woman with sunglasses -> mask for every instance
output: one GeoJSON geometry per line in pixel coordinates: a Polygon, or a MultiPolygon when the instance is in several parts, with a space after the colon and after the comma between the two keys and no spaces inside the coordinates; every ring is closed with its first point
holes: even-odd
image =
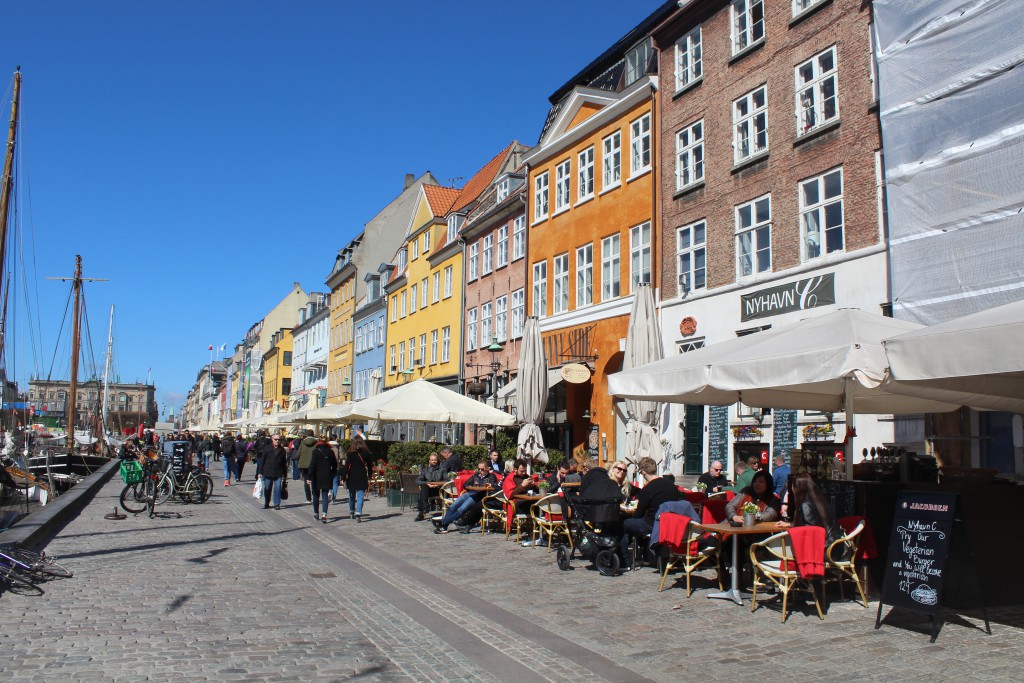
{"type": "Polygon", "coordinates": [[[629,501],[635,496],[635,488],[627,478],[627,466],[625,462],[621,461],[616,461],[608,467],[608,477],[612,480],[622,493],[624,500],[629,501]]]}

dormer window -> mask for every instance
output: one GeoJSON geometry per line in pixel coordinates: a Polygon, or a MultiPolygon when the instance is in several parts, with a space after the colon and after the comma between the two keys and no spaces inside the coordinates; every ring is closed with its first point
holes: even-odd
{"type": "Polygon", "coordinates": [[[464,215],[452,213],[448,218],[447,239],[447,243],[451,243],[455,241],[457,235],[463,224],[464,220],[464,215]]]}
{"type": "Polygon", "coordinates": [[[497,185],[496,192],[496,201],[501,202],[507,198],[509,194],[510,184],[510,179],[506,177],[501,180],[497,185]]]}
{"type": "Polygon", "coordinates": [[[651,44],[649,36],[629,51],[626,56],[626,78],[625,85],[627,87],[645,75],[647,67],[651,54],[651,44]]]}
{"type": "Polygon", "coordinates": [[[398,256],[398,261],[397,266],[400,273],[405,271],[407,263],[407,250],[408,249],[404,248],[399,251],[398,256]]]}

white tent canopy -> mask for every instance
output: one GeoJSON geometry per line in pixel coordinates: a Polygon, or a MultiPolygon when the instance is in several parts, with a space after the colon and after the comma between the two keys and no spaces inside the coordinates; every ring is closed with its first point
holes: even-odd
{"type": "Polygon", "coordinates": [[[347,401],[340,404],[331,404],[318,408],[305,411],[301,421],[308,422],[324,422],[328,423],[341,422],[348,420],[352,413],[352,407],[356,404],[351,401],[347,401]]]}
{"type": "Polygon", "coordinates": [[[514,424],[513,416],[421,378],[358,402],[351,406],[350,418],[357,420],[408,421],[510,426],[514,424]]]}
{"type": "Polygon", "coordinates": [[[890,376],[885,388],[890,391],[963,404],[976,408],[1024,413],[1024,299],[935,325],[911,331],[886,340],[884,345],[890,368],[890,376]]]}

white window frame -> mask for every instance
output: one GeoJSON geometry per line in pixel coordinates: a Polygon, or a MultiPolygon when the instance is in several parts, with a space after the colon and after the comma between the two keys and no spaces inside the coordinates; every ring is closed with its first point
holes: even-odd
{"type": "Polygon", "coordinates": [[[802,261],[807,261],[822,257],[828,254],[845,250],[845,223],[843,193],[843,167],[837,167],[817,176],[800,181],[798,187],[801,246],[802,261]],[[838,232],[838,246],[831,240],[838,232]],[[808,197],[812,191],[813,195],[809,202],[808,197]],[[838,193],[836,194],[836,180],[838,184],[838,193]],[[832,192],[831,196],[826,196],[826,192],[832,192]],[[827,223],[833,221],[832,226],[827,223]]]}
{"type": "Polygon", "coordinates": [[[440,300],[440,294],[441,290],[440,288],[441,276],[440,272],[434,272],[432,276],[433,280],[433,293],[432,302],[437,304],[440,300]]]}
{"type": "Polygon", "coordinates": [[[453,243],[456,239],[463,223],[464,216],[460,214],[454,213],[447,217],[447,243],[453,243]]]}
{"type": "Polygon", "coordinates": [[[518,338],[522,336],[525,324],[525,288],[521,288],[512,292],[511,296],[512,300],[511,330],[510,331],[511,338],[518,338]]]}
{"type": "MultiPolygon", "coordinates": [[[[397,322],[398,318],[398,296],[395,294],[391,294],[391,322],[397,322]]],[[[341,326],[336,326],[333,331],[337,341],[340,336],[338,330],[341,326]]],[[[340,345],[340,342],[336,341],[336,345],[340,345]]]]}
{"type": "Polygon", "coordinates": [[[385,344],[385,339],[386,329],[385,320],[383,316],[379,318],[378,323],[377,333],[378,337],[377,345],[382,346],[385,344]]]}
{"type": "Polygon", "coordinates": [[[524,258],[526,254],[526,218],[524,214],[516,217],[513,221],[513,245],[512,260],[515,261],[524,258]]]}
{"type": "Polygon", "coordinates": [[[410,286],[410,290],[409,311],[410,315],[416,312],[417,308],[418,299],[417,295],[418,285],[414,283],[410,286]]]}
{"type": "Polygon", "coordinates": [[[547,261],[545,260],[533,264],[533,280],[532,284],[533,290],[533,315],[538,318],[546,317],[547,313],[547,261]]]}
{"type": "Polygon", "coordinates": [[[753,46],[765,40],[764,8],[763,0],[732,0],[730,4],[730,18],[732,55],[736,55],[753,46]]]}
{"type": "Polygon", "coordinates": [[[496,190],[496,202],[499,203],[505,200],[509,196],[510,182],[509,178],[505,178],[497,183],[496,190]]]}
{"type": "Polygon", "coordinates": [[[602,238],[601,267],[601,282],[602,302],[611,300],[621,296],[621,236],[616,233],[602,238]]]}
{"type": "Polygon", "coordinates": [[[705,289],[707,285],[707,227],[705,218],[677,228],[677,271],[678,293],[680,297],[685,296],[688,292],[700,289],[705,289]]]}
{"type": "Polygon", "coordinates": [[[431,352],[430,363],[435,365],[438,361],[438,329],[431,330],[431,352]]]}
{"type": "Polygon", "coordinates": [[[621,131],[616,131],[602,140],[602,192],[621,185],[621,131]]]}
{"type": "Polygon", "coordinates": [[[699,26],[677,40],[675,44],[675,88],[677,92],[702,78],[702,28],[699,26]]]}
{"type": "Polygon", "coordinates": [[[493,306],[492,302],[484,302],[480,308],[480,347],[483,348],[490,344],[492,336],[491,331],[491,326],[493,306]]]}
{"type": "Polygon", "coordinates": [[[424,309],[428,307],[429,291],[428,282],[427,278],[423,278],[420,284],[421,290],[420,294],[421,298],[420,304],[420,308],[424,309]]]}
{"type": "Polygon", "coordinates": [[[453,266],[448,265],[444,269],[444,291],[443,298],[447,299],[452,296],[453,272],[453,266]]]}
{"type": "Polygon", "coordinates": [[[631,150],[630,161],[631,178],[650,170],[652,157],[651,138],[651,116],[649,111],[630,123],[630,146],[631,150]]]}
{"type": "Polygon", "coordinates": [[[411,245],[412,250],[411,255],[411,260],[416,260],[419,256],[419,239],[413,239],[411,245]]]}
{"type": "Polygon", "coordinates": [[[638,284],[651,283],[653,274],[652,269],[652,230],[650,221],[646,221],[630,228],[630,292],[638,284]]]}
{"type": "Polygon", "coordinates": [[[548,217],[549,205],[549,197],[548,193],[549,187],[549,172],[545,171],[535,177],[534,198],[534,222],[543,220],[548,217]]]}
{"type": "Polygon", "coordinates": [[[416,340],[415,337],[408,339],[408,359],[407,366],[411,371],[415,366],[414,362],[415,356],[416,340]]]}
{"type": "Polygon", "coordinates": [[[400,318],[405,318],[407,315],[407,290],[403,289],[400,295],[400,318]]]}
{"type": "Polygon", "coordinates": [[[422,366],[426,364],[427,340],[427,333],[422,333],[419,337],[419,350],[418,365],[422,366]]]}
{"type": "Polygon", "coordinates": [[[451,329],[449,325],[442,328],[441,357],[441,362],[446,363],[450,361],[451,333],[451,329]]]}
{"type": "Polygon", "coordinates": [[[502,226],[498,230],[498,235],[496,257],[496,268],[500,268],[506,266],[509,260],[508,247],[508,237],[509,229],[507,224],[502,226]]]}
{"type": "Polygon", "coordinates": [[[767,94],[766,85],[760,85],[733,102],[733,133],[734,163],[738,164],[748,159],[768,152],[769,148],[767,125],[767,94]]]}
{"type": "Polygon", "coordinates": [[[578,186],[577,201],[583,201],[592,197],[594,193],[594,147],[590,146],[578,154],[578,186]]]}
{"type": "Polygon", "coordinates": [[[576,248],[576,310],[593,304],[593,242],[576,248]]]}
{"type": "Polygon", "coordinates": [[[389,367],[389,374],[394,374],[397,372],[396,345],[391,345],[389,351],[390,362],[389,367]]]}
{"type": "Polygon", "coordinates": [[[646,74],[646,69],[652,53],[651,37],[645,37],[641,42],[637,44],[628,51],[625,58],[625,85],[628,86],[640,79],[646,74]]]}
{"type": "Polygon", "coordinates": [[[422,236],[422,246],[421,251],[423,254],[427,254],[429,250],[430,246],[430,230],[428,229],[422,236]]]}
{"type": "Polygon", "coordinates": [[[807,12],[814,7],[824,2],[826,0],[792,0],[792,17],[795,18],[807,12]]]}
{"type": "Polygon", "coordinates": [[[567,252],[553,257],[552,273],[553,293],[552,305],[554,314],[565,312],[569,310],[569,257],[567,252]]]}
{"type": "Polygon", "coordinates": [[[496,298],[495,303],[494,333],[498,341],[504,343],[507,339],[508,315],[508,295],[496,298]]]}
{"type": "Polygon", "coordinates": [[[557,213],[569,208],[570,203],[571,165],[570,159],[567,159],[557,164],[555,170],[556,175],[555,186],[555,212],[557,213]]]}
{"type": "Polygon", "coordinates": [[[772,266],[771,241],[771,194],[766,194],[735,207],[735,228],[736,274],[737,279],[747,279],[766,272],[771,272],[772,266]],[[757,214],[760,206],[767,207],[767,218],[760,221],[757,214]],[[749,258],[749,272],[744,272],[743,262],[745,257],[749,258]],[[762,263],[759,257],[766,252],[768,263],[762,263]],[[746,209],[749,213],[749,223],[745,222],[743,214],[746,209]],[[743,243],[746,235],[748,243],[745,249],[743,243]]]}
{"type": "Polygon", "coordinates": [[[471,282],[477,279],[478,275],[478,265],[479,243],[475,242],[469,246],[467,260],[467,281],[471,282]]]}
{"type": "Polygon", "coordinates": [[[700,119],[681,129],[676,136],[676,191],[682,190],[704,181],[704,120],[700,119]]]}
{"type": "Polygon", "coordinates": [[[838,119],[838,75],[836,46],[832,45],[794,68],[795,87],[795,117],[798,137],[808,134],[838,119]]]}
{"type": "Polygon", "coordinates": [[[474,351],[477,346],[477,327],[478,311],[476,307],[475,307],[467,311],[467,328],[466,351],[474,351]]]}
{"type": "Polygon", "coordinates": [[[489,275],[493,270],[493,234],[487,234],[483,240],[483,245],[481,253],[481,275],[489,275]]]}
{"type": "Polygon", "coordinates": [[[405,367],[405,363],[406,343],[403,341],[399,342],[398,349],[398,371],[400,372],[404,371],[405,367]]]}

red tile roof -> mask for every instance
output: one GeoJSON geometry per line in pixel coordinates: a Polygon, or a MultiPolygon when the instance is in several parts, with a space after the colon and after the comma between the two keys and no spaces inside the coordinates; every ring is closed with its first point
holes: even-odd
{"type": "Polygon", "coordinates": [[[495,178],[502,164],[516,143],[515,140],[493,158],[467,182],[450,210],[457,211],[467,206],[479,197],[495,178]]]}
{"type": "Polygon", "coordinates": [[[453,204],[460,195],[460,189],[450,188],[434,185],[423,185],[422,187],[433,215],[442,218],[450,211],[453,204]]]}

